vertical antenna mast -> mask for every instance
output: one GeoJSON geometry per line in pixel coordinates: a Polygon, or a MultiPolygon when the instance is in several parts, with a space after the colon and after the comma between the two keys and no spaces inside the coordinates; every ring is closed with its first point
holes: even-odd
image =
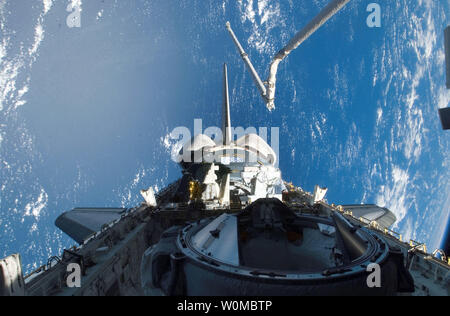
{"type": "Polygon", "coordinates": [[[223,144],[225,145],[229,145],[231,141],[231,130],[230,109],[230,105],[228,89],[228,85],[227,66],[228,65],[224,64],[223,73],[224,78],[223,79],[223,94],[222,117],[222,126],[223,144]]]}
{"type": "Polygon", "coordinates": [[[332,17],[342,9],[350,0],[332,0],[323,10],[300,31],[298,32],[284,48],[279,51],[273,59],[270,65],[270,69],[268,79],[263,84],[248,58],[248,57],[231,29],[229,21],[227,24],[227,28],[231,35],[255,82],[260,91],[266,105],[271,112],[275,107],[274,101],[275,95],[276,76],[279,63],[290,54],[291,51],[295,49],[308,38],[332,17]]]}

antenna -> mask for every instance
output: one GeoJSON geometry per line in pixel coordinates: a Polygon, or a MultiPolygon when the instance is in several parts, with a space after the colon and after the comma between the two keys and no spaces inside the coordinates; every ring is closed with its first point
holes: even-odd
{"type": "Polygon", "coordinates": [[[268,79],[263,84],[252,65],[248,57],[233,32],[229,22],[227,22],[226,26],[232,37],[258,88],[259,89],[269,111],[273,110],[275,107],[274,101],[275,97],[276,81],[276,76],[279,63],[290,54],[291,51],[295,49],[308,38],[332,17],[342,9],[350,0],[333,0],[312,20],[300,31],[294,36],[288,44],[277,53],[271,62],[268,79]]]}
{"type": "Polygon", "coordinates": [[[231,129],[230,110],[230,106],[228,88],[227,66],[228,65],[224,64],[223,71],[223,94],[222,117],[222,126],[223,144],[225,145],[229,145],[231,141],[231,129]]]}

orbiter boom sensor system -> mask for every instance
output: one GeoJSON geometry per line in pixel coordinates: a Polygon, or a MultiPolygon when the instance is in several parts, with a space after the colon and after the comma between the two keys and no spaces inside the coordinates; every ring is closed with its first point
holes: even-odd
{"type": "Polygon", "coordinates": [[[274,99],[275,101],[276,78],[278,67],[281,61],[286,58],[289,54],[306,40],[324,24],[344,7],[350,0],[333,0],[313,19],[291,39],[289,43],[276,54],[271,63],[268,78],[263,83],[250,60],[233,31],[229,22],[226,25],[229,32],[257,87],[269,111],[272,111],[275,107],[274,99]]]}

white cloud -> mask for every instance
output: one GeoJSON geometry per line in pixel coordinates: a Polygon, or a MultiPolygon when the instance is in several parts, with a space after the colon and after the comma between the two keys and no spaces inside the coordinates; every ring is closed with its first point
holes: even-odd
{"type": "MultiPolygon", "coordinates": [[[[34,36],[32,44],[27,50],[28,54],[21,52],[14,56],[8,56],[8,48],[12,46],[11,37],[7,35],[3,37],[0,43],[0,111],[6,108],[14,110],[20,106],[24,105],[27,102],[21,98],[27,93],[29,89],[27,85],[23,86],[21,90],[18,91],[16,87],[17,83],[16,81],[18,76],[24,69],[27,65],[31,70],[31,68],[37,57],[39,48],[44,38],[45,31],[43,27],[44,16],[49,12],[53,4],[53,0],[43,0],[44,11],[39,16],[34,29],[34,36]]],[[[6,23],[7,15],[4,11],[4,2],[0,6],[0,28],[4,31],[6,27],[6,23]]]]}
{"type": "Polygon", "coordinates": [[[33,223],[32,227],[30,229],[30,233],[32,233],[36,231],[37,231],[38,227],[37,228],[37,223],[33,223]]]}
{"type": "Polygon", "coordinates": [[[386,207],[392,211],[396,215],[397,219],[396,228],[398,225],[398,223],[402,221],[405,217],[407,215],[408,209],[406,201],[407,199],[407,190],[409,182],[409,176],[407,172],[403,170],[396,166],[394,166],[391,174],[392,178],[389,184],[381,186],[378,194],[376,197],[376,204],[382,207],[386,207]]]}
{"type": "Polygon", "coordinates": [[[350,127],[349,134],[346,141],[345,145],[339,145],[339,151],[337,155],[338,165],[342,167],[351,167],[352,165],[359,156],[363,147],[363,143],[357,127],[355,123],[352,123],[350,127]]]}
{"type": "Polygon", "coordinates": [[[50,10],[53,4],[53,0],[43,0],[44,10],[44,14],[47,14],[50,10]]]}
{"type": "Polygon", "coordinates": [[[123,187],[118,189],[118,196],[120,200],[121,207],[130,207],[137,204],[141,197],[139,193],[140,189],[147,188],[148,184],[144,183],[146,176],[155,171],[155,168],[147,169],[140,167],[136,174],[135,174],[133,178],[128,184],[123,187]]]}
{"type": "Polygon", "coordinates": [[[137,174],[136,174],[134,179],[132,183],[132,187],[135,188],[140,182],[143,177],[145,177],[146,173],[145,169],[140,169],[142,170],[139,170],[137,174]]]}
{"type": "Polygon", "coordinates": [[[269,2],[268,0],[239,0],[242,24],[246,22],[250,23],[252,32],[247,42],[251,47],[256,49],[261,54],[273,54],[276,48],[272,44],[276,41],[273,39],[269,39],[272,29],[285,23],[281,15],[280,6],[278,3],[269,2]]]}
{"type": "MultiPolygon", "coordinates": [[[[247,5],[244,4],[245,8],[245,13],[242,18],[245,22],[245,20],[249,20],[250,22],[255,23],[255,18],[256,14],[253,8],[253,0],[247,0],[247,5]]],[[[242,1],[240,1],[240,2],[242,6],[242,1]]]]}
{"type": "Polygon", "coordinates": [[[29,55],[31,56],[35,55],[44,37],[44,30],[40,22],[38,22],[37,26],[36,24],[35,33],[34,42],[32,46],[29,50],[29,55]]]}
{"type": "Polygon", "coordinates": [[[406,220],[406,223],[402,232],[402,240],[407,241],[412,239],[414,240],[416,239],[415,234],[415,230],[412,219],[411,217],[406,220]]]}
{"type": "Polygon", "coordinates": [[[82,6],[82,0],[71,0],[71,8],[80,7],[82,6]]]}
{"type": "Polygon", "coordinates": [[[441,108],[445,108],[449,106],[450,102],[450,90],[449,90],[444,87],[443,87],[439,90],[438,99],[438,107],[441,108]]]}
{"type": "Polygon", "coordinates": [[[172,133],[168,133],[165,137],[161,137],[161,140],[160,138],[161,143],[164,147],[167,152],[170,153],[171,157],[173,161],[177,161],[177,159],[178,155],[184,144],[180,141],[176,140],[171,134],[172,133]]]}
{"type": "Polygon", "coordinates": [[[44,189],[42,187],[39,195],[35,201],[31,202],[30,202],[25,206],[25,210],[24,217],[28,217],[31,216],[35,217],[36,220],[38,220],[40,216],[43,209],[47,206],[48,200],[48,196],[44,189]]]}
{"type": "MultiPolygon", "coordinates": [[[[432,91],[433,83],[430,79],[430,73],[435,59],[431,57],[436,49],[437,35],[431,5],[428,1],[426,4],[426,12],[423,16],[411,15],[410,21],[413,38],[407,43],[415,54],[417,60],[414,71],[410,71],[403,65],[403,73],[405,89],[409,90],[402,100],[404,107],[404,111],[402,120],[397,132],[399,137],[403,140],[401,144],[405,158],[409,160],[413,157],[417,162],[423,150],[423,139],[425,135],[424,119],[423,114],[422,105],[418,104],[418,100],[425,96],[419,96],[418,88],[424,83],[428,84],[432,91]],[[411,72],[414,73],[411,79],[411,72]]],[[[448,101],[443,93],[438,99],[439,105],[448,101]]]]}
{"type": "Polygon", "coordinates": [[[7,37],[5,37],[2,39],[2,43],[0,45],[0,64],[2,61],[6,56],[7,55],[6,48],[8,44],[7,39],[7,37]]]}
{"type": "Polygon", "coordinates": [[[97,13],[97,15],[96,19],[99,20],[103,17],[104,10],[103,9],[101,10],[97,13]]]}
{"type": "Polygon", "coordinates": [[[347,73],[344,71],[343,67],[336,63],[333,68],[328,70],[329,74],[334,77],[333,78],[334,85],[333,89],[327,89],[327,95],[328,99],[334,104],[339,106],[343,110],[348,103],[348,98],[350,89],[349,88],[349,82],[347,77],[347,73]]]}
{"type": "Polygon", "coordinates": [[[20,70],[23,66],[23,62],[20,58],[16,58],[11,61],[3,61],[1,65],[0,74],[0,111],[4,109],[8,102],[9,101],[13,101],[16,97],[16,80],[20,70]]]}
{"type": "Polygon", "coordinates": [[[383,112],[382,108],[378,108],[377,111],[377,116],[376,123],[378,126],[381,122],[382,116],[383,116],[383,112]]]}
{"type": "Polygon", "coordinates": [[[18,92],[18,98],[22,98],[29,90],[29,89],[28,85],[24,85],[24,87],[20,90],[18,92]]]}

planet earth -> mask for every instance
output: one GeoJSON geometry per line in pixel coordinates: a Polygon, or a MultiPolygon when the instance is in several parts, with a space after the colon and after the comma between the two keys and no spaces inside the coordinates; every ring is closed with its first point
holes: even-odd
{"type": "Polygon", "coordinates": [[[182,144],[170,134],[177,127],[184,126],[193,131],[194,119],[202,119],[202,127],[221,126],[222,66],[228,64],[232,126],[279,128],[279,166],[285,179],[311,192],[316,184],[328,188],[328,203],[343,204],[373,203],[390,209],[398,218],[392,229],[402,234],[403,239],[426,243],[430,251],[444,246],[450,210],[450,134],[441,128],[437,109],[449,106],[450,93],[445,86],[444,30],[450,19],[450,0],[399,1],[353,0],[283,61],[278,70],[275,110],[267,110],[225,27],[228,20],[261,77],[265,80],[272,57],[327,4],[328,0],[301,1],[239,0],[41,0],[0,0],[0,258],[20,252],[25,272],[30,272],[75,243],[54,226],[55,218],[74,207],[133,207],[144,201],[138,192],[151,186],[157,191],[179,178],[181,169],[172,158],[182,144]],[[378,3],[378,17],[369,9],[378,3]],[[379,18],[379,25],[367,23],[379,18]]]}

